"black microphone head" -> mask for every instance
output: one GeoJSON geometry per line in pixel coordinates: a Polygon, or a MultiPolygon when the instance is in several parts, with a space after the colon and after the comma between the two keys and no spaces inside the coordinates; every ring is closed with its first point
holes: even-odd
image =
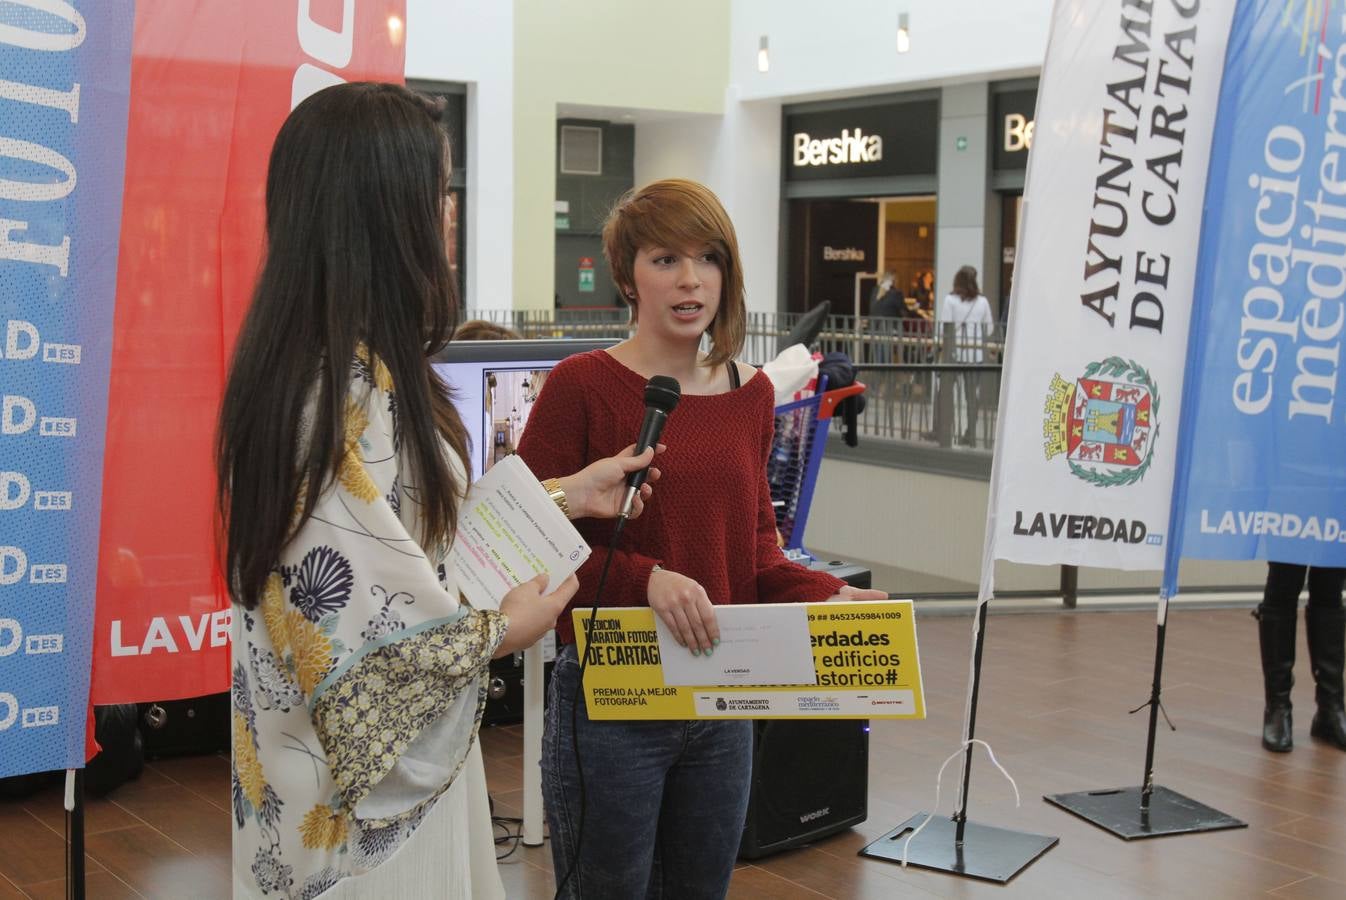
{"type": "Polygon", "coordinates": [[[680,385],[676,379],[661,375],[655,375],[649,379],[644,391],[644,400],[646,407],[654,407],[668,414],[675,408],[680,399],[680,385]]]}

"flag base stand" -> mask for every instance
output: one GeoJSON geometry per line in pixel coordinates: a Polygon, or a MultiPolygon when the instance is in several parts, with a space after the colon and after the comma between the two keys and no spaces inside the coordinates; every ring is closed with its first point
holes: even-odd
{"type": "Polygon", "coordinates": [[[1147,810],[1142,805],[1142,787],[1130,787],[1048,795],[1044,796],[1044,800],[1126,840],[1131,840],[1247,827],[1247,823],[1159,785],[1153,788],[1147,810]]]}
{"type": "Polygon", "coordinates": [[[969,822],[966,816],[973,745],[979,695],[988,597],[979,601],[975,623],[971,682],[963,744],[964,761],[957,814],[947,818],[918,813],[862,849],[858,855],[901,863],[905,852],[907,863],[921,868],[1005,884],[1059,842],[1059,837],[1017,831],[969,822]],[[913,839],[907,839],[919,828],[913,839]]]}
{"type": "MultiPolygon", "coordinates": [[[[932,818],[907,847],[907,862],[912,866],[1005,884],[1060,841],[1058,837],[1022,832],[969,822],[964,822],[962,841],[958,840],[958,823],[948,818],[932,818]]],[[[901,863],[908,835],[924,822],[928,814],[922,811],[862,849],[858,855],[901,863]]]]}

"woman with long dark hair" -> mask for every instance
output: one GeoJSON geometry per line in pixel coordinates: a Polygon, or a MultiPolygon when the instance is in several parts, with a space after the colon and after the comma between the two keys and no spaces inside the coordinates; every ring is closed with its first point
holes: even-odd
{"type": "MultiPolygon", "coordinates": [[[[443,243],[448,150],[434,103],[399,86],[367,83],[333,86],[301,102],[286,120],[272,149],[266,189],[267,254],[233,359],[220,418],[217,459],[224,569],[234,604],[232,800],[235,896],[501,898],[480,753],[475,740],[485,696],[483,675],[490,658],[525,648],[550,628],[577,586],[573,577],[545,594],[546,575],[513,589],[495,610],[473,610],[461,601],[445,558],[466,484],[466,431],[428,359],[450,339],[457,304],[443,243]]],[[[614,514],[626,472],[651,462],[652,452],[633,457],[606,459],[549,486],[570,515],[614,514]]]]}

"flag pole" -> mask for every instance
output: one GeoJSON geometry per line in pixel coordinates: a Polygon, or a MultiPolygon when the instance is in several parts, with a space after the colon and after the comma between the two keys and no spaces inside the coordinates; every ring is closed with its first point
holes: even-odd
{"type": "Polygon", "coordinates": [[[960,847],[964,846],[967,815],[967,811],[975,732],[976,716],[979,698],[985,627],[989,602],[985,600],[979,603],[976,615],[972,670],[972,680],[964,734],[964,751],[963,772],[959,792],[958,809],[953,818],[955,825],[955,846],[960,847]]]}
{"type": "MultiPolygon", "coordinates": [[[[1202,335],[1206,332],[1210,307],[1194,304],[1189,321],[1180,415],[1178,420],[1174,478],[1171,496],[1163,573],[1157,608],[1155,652],[1143,777],[1140,786],[1045,795],[1043,799],[1126,840],[1245,827],[1246,823],[1167,788],[1155,786],[1155,754],[1159,713],[1163,712],[1161,696],[1168,616],[1171,598],[1177,596],[1192,458],[1192,431],[1197,407],[1202,335]]],[[[1213,256],[1204,245],[1209,238],[1200,238],[1196,284],[1201,284],[1204,269],[1212,264],[1213,256]]],[[[1222,113],[1218,112],[1213,133],[1219,134],[1222,113]]],[[[1220,178],[1213,178],[1209,184],[1221,184],[1220,178]]]]}
{"type": "Polygon", "coordinates": [[[84,900],[86,892],[85,851],[85,827],[84,768],[66,770],[64,804],[68,834],[66,868],[66,892],[68,900],[84,900]]]}
{"type": "MultiPolygon", "coordinates": [[[[1006,883],[1058,843],[1059,837],[1007,829],[967,821],[973,751],[978,741],[975,736],[976,714],[978,710],[988,608],[994,588],[994,541],[999,503],[996,487],[1000,484],[1001,453],[993,455],[977,612],[973,619],[973,637],[968,690],[960,748],[963,760],[957,809],[952,818],[939,818],[937,811],[917,813],[859,851],[860,855],[968,877],[1006,883]]],[[[997,417],[996,444],[1000,447],[1006,425],[1004,417],[997,417]]],[[[1028,202],[1021,205],[1021,229],[1028,218],[1028,202]]],[[[1011,300],[1011,334],[1018,304],[1011,300]]],[[[1006,382],[1002,379],[1000,404],[1004,406],[1006,382]]],[[[1019,287],[1016,281],[1013,293],[1017,297],[1019,287]]],[[[954,760],[960,751],[956,750],[948,761],[954,760]]]]}
{"type": "Polygon", "coordinates": [[[1140,802],[1140,809],[1142,817],[1148,816],[1154,789],[1154,761],[1157,732],[1158,716],[1161,709],[1161,699],[1162,679],[1169,600],[1166,591],[1162,591],[1159,600],[1156,630],[1156,645],[1151,695],[1149,701],[1149,718],[1143,779],[1140,802]]]}

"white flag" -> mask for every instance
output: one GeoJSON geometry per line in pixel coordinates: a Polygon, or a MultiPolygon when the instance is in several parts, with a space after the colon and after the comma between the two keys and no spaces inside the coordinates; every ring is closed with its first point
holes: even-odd
{"type": "Polygon", "coordinates": [[[1073,564],[1125,569],[1161,569],[1168,531],[1183,377],[1206,174],[1233,0],[1058,0],[1039,92],[1014,279],[989,514],[986,565],[997,558],[1036,564],[1073,564]]]}

